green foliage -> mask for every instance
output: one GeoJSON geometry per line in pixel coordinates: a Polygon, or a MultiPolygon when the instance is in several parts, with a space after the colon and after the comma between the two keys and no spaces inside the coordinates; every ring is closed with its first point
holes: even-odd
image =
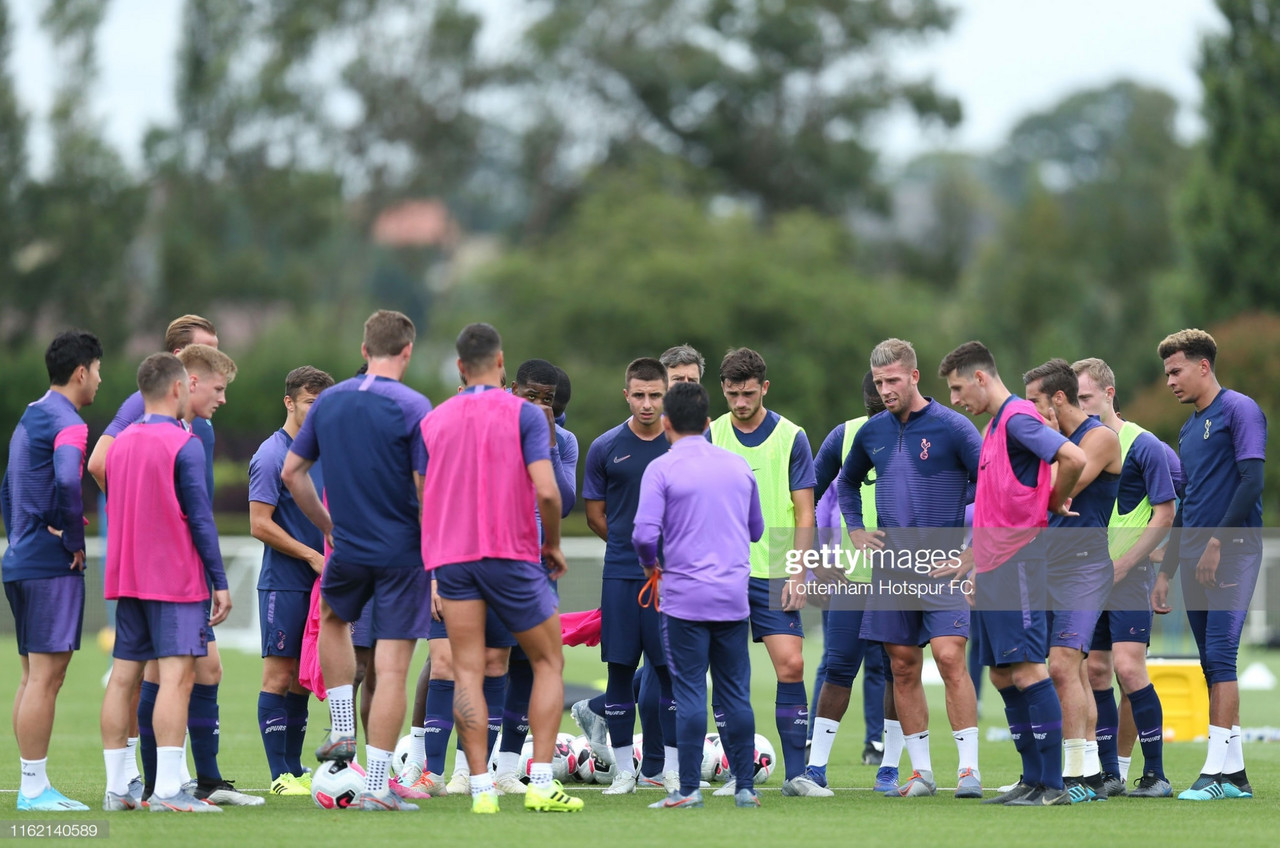
{"type": "Polygon", "coordinates": [[[1280,159],[1280,0],[1218,0],[1217,4],[1227,23],[1226,32],[1208,34],[1203,41],[1198,70],[1204,87],[1203,108],[1206,130],[1200,158],[1185,195],[1187,240],[1207,294],[1203,306],[1212,318],[1226,317],[1251,307],[1280,308],[1280,286],[1276,271],[1280,266],[1280,172],[1273,164],[1280,159]]]}
{"type": "Polygon", "coordinates": [[[7,302],[17,287],[16,252],[19,242],[19,228],[22,222],[21,195],[26,178],[26,144],[27,118],[17,99],[13,78],[9,68],[11,46],[10,23],[7,0],[0,0],[0,288],[7,302]]]}
{"type": "Polygon", "coordinates": [[[564,120],[581,124],[584,106],[594,114],[586,137],[615,147],[644,146],[675,153],[717,177],[722,191],[752,199],[768,213],[806,207],[837,215],[854,203],[876,201],[875,155],[865,141],[867,124],[897,105],[906,106],[922,118],[954,126],[960,118],[959,104],[938,92],[928,80],[899,80],[878,56],[884,47],[898,41],[946,32],[954,13],[938,0],[782,0],[715,0],[709,3],[692,0],[571,0],[552,4],[525,36],[535,53],[529,70],[544,90],[569,94],[572,112],[564,120]]]}
{"type": "Polygon", "coordinates": [[[860,383],[871,347],[889,334],[924,339],[923,329],[936,316],[915,307],[917,290],[903,282],[866,280],[853,272],[853,243],[842,224],[805,211],[781,214],[762,232],[744,212],[715,214],[704,201],[667,191],[625,174],[604,175],[587,192],[561,231],[542,246],[517,250],[481,273],[434,322],[433,337],[450,340],[466,321],[486,320],[503,332],[509,374],[524,358],[545,357],[564,367],[573,379],[574,395],[569,414],[571,427],[586,443],[628,414],[622,396],[624,367],[633,357],[656,356],[672,344],[691,343],[705,355],[709,368],[703,381],[713,396],[713,410],[719,410],[717,373],[721,356],[728,348],[745,345],[759,350],[769,364],[771,384],[767,404],[806,427],[815,443],[860,406],[860,383]]]}

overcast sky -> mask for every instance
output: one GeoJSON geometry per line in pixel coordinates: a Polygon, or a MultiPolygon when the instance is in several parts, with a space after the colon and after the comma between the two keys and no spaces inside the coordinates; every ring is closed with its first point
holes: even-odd
{"type": "MultiPolygon", "coordinates": [[[[1171,91],[1184,105],[1179,129],[1190,138],[1198,132],[1199,85],[1193,69],[1200,36],[1223,25],[1211,0],[951,0],[961,14],[951,34],[903,51],[900,69],[934,74],[941,89],[960,98],[966,119],[952,134],[923,133],[912,120],[888,120],[879,135],[887,158],[896,162],[933,147],[982,151],[996,147],[1021,116],[1050,105],[1072,91],[1127,77],[1171,91]]],[[[113,0],[98,44],[101,78],[93,102],[109,138],[133,165],[138,163],[141,136],[149,124],[169,121],[173,114],[174,62],[178,45],[182,0],[113,0]]],[[[34,168],[41,170],[48,158],[47,136],[42,125],[52,97],[57,68],[47,40],[38,27],[38,15],[47,0],[7,0],[16,25],[12,63],[22,101],[35,120],[31,148],[34,168]]],[[[507,9],[521,0],[469,0],[483,9],[507,9]]]]}

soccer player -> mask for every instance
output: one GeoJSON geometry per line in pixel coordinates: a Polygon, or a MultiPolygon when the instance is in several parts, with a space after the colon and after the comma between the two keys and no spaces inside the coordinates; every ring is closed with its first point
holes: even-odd
{"type": "Polygon", "coordinates": [[[552,778],[551,759],[563,704],[563,661],[559,617],[547,577],[557,579],[568,570],[560,545],[560,493],[549,456],[554,440],[550,411],[502,391],[503,355],[498,331],[486,323],[465,326],[457,339],[458,365],[467,389],[445,402],[420,424],[424,469],[421,551],[427,570],[433,571],[447,624],[455,676],[454,720],[471,765],[472,810],[476,813],[498,813],[498,797],[488,770],[482,684],[485,667],[484,633],[489,609],[514,636],[528,657],[534,676],[529,712],[534,745],[524,806],[527,810],[572,812],[582,809],[583,800],[567,795],[552,778]],[[534,508],[542,518],[541,545],[534,508]]]}
{"type": "Polygon", "coordinates": [[[14,702],[13,726],[20,754],[21,782],[16,802],[18,811],[56,812],[89,809],[86,805],[68,798],[52,787],[47,776],[47,758],[57,698],[73,652],[79,649],[83,619],[85,551],[81,478],[87,442],[87,426],[77,413],[93,402],[100,384],[101,344],[95,335],[81,331],[59,333],[47,348],[44,359],[51,386],[43,397],[27,406],[11,438],[7,470],[0,488],[0,504],[9,542],[3,557],[3,584],[14,619],[22,672],[14,702]]]}
{"type": "Polygon", "coordinates": [[[400,382],[411,359],[416,332],[412,321],[398,311],[378,310],[366,321],[361,351],[368,364],[367,375],[339,382],[316,399],[286,458],[281,476],[300,509],[332,542],[332,553],[322,576],[321,628],[318,647],[328,694],[332,730],[315,754],[320,761],[350,761],[355,755],[355,719],[352,696],[355,660],[349,626],[371,602],[377,679],[367,732],[366,784],[359,808],[370,811],[411,810],[417,807],[401,800],[387,786],[389,764],[404,719],[407,670],[417,639],[428,636],[430,615],[430,580],[422,566],[419,541],[421,443],[417,436],[418,424],[432,407],[425,397],[400,382]],[[328,508],[322,503],[307,471],[323,455],[328,508]]]}
{"type": "Polygon", "coordinates": [[[705,371],[705,358],[694,348],[687,344],[682,344],[667,349],[658,359],[667,370],[668,383],[689,382],[700,382],[705,371]]]}
{"type": "MultiPolygon", "coordinates": [[[[126,763],[130,776],[130,790],[141,800],[150,795],[155,778],[156,746],[151,720],[159,685],[158,671],[155,663],[148,663],[139,690],[134,696],[136,720],[127,744],[131,754],[126,763]],[[143,776],[139,776],[135,751],[141,751],[143,776]]],[[[105,463],[111,444],[124,429],[142,417],[145,403],[140,392],[134,392],[120,406],[115,416],[96,443],[85,467],[105,493],[105,463]]],[[[216,348],[219,344],[216,329],[209,320],[193,313],[174,318],[166,328],[162,349],[175,355],[190,344],[201,344],[216,348]]],[[[212,628],[207,628],[208,652],[196,660],[200,679],[193,691],[193,698],[201,703],[192,705],[189,716],[217,713],[216,686],[221,676],[221,663],[212,628]],[[210,691],[205,685],[214,685],[212,707],[209,702],[210,691]]],[[[209,499],[213,497],[213,471],[214,435],[212,427],[205,418],[196,418],[191,423],[205,453],[205,481],[209,499]]],[[[190,738],[192,751],[198,762],[216,761],[216,734],[202,730],[190,738]]],[[[184,786],[191,782],[184,755],[180,764],[184,786]]]]}
{"type": "Polygon", "coordinates": [[[983,664],[991,667],[990,678],[1003,697],[1014,743],[1022,758],[1022,776],[1012,789],[984,802],[1033,806],[1070,804],[1070,796],[1062,783],[1062,711],[1044,662],[1049,650],[1044,599],[1044,551],[1036,539],[1047,524],[1047,514],[1070,512],[1070,494],[1086,464],[1084,451],[1046,424],[1031,402],[1013,395],[1004,385],[991,352],[979,341],[968,341],[949,353],[940,363],[938,375],[947,381],[952,405],[962,406],[971,415],[991,415],[981,449],[973,519],[973,576],[975,617],[982,633],[983,664]]]}
{"type": "Polygon", "coordinates": [[[1181,466],[1172,449],[1133,422],[1122,419],[1115,410],[1115,380],[1113,370],[1102,359],[1090,358],[1072,364],[1078,379],[1080,408],[1119,434],[1123,463],[1116,502],[1110,519],[1109,550],[1113,565],[1113,585],[1094,633],[1086,667],[1097,708],[1096,736],[1108,795],[1125,793],[1117,740],[1120,722],[1112,688],[1113,673],[1130,704],[1144,756],[1143,774],[1129,794],[1134,797],[1167,797],[1173,793],[1162,767],[1163,717],[1161,703],[1147,673],[1146,654],[1152,623],[1150,596],[1157,570],[1148,557],[1163,542],[1174,519],[1177,487],[1174,475],[1181,476],[1181,466]]]}
{"type": "MultiPolygon", "coordinates": [[[[826,786],[825,774],[840,722],[847,710],[853,681],[860,662],[866,665],[864,677],[864,719],[867,726],[862,762],[878,759],[877,789],[882,778],[891,781],[893,789],[897,787],[897,756],[884,763],[884,751],[872,745],[883,733],[893,752],[902,750],[901,728],[897,720],[885,718],[884,707],[892,704],[892,689],[884,687],[883,648],[877,644],[868,646],[860,637],[863,610],[848,608],[853,598],[844,601],[845,609],[822,611],[824,639],[822,660],[815,676],[815,689],[811,711],[810,739],[821,728],[817,743],[811,744],[806,775],[821,786],[826,786]],[[879,668],[878,687],[870,681],[873,658],[879,668]],[[827,672],[834,660],[835,678],[827,672]],[[837,622],[833,633],[831,626],[833,611],[837,622]],[[881,732],[873,734],[873,728],[878,722],[881,732]]],[[[821,540],[829,546],[840,546],[848,531],[839,507],[837,486],[833,487],[858,431],[870,417],[885,410],[869,370],[864,376],[862,387],[863,401],[867,414],[836,425],[823,441],[814,460],[817,523],[821,540]]],[[[874,473],[861,483],[864,526],[875,529],[874,473]]],[[[869,571],[860,568],[849,578],[862,583],[869,579],[869,571]]]]}
{"type": "Polygon", "coordinates": [[[107,781],[103,804],[105,811],[136,810],[140,802],[129,793],[127,734],[131,717],[130,698],[148,660],[157,660],[160,684],[153,717],[157,747],[156,782],[149,806],[153,812],[220,812],[220,808],[190,794],[182,785],[183,736],[191,688],[197,676],[194,659],[207,651],[206,626],[224,621],[232,606],[204,475],[204,453],[197,437],[180,425],[187,412],[190,380],[179,358],[163,352],[146,358],[138,370],[138,385],[145,401],[143,418],[120,433],[106,458],[105,471],[109,533],[104,578],[104,597],[118,600],[114,661],[103,702],[101,725],[107,781]]]}
{"type": "MultiPolygon", "coordinates": [[[[601,658],[608,665],[606,693],[594,703],[584,700],[573,705],[572,716],[591,740],[593,749],[603,762],[617,765],[612,785],[603,791],[609,795],[633,793],[638,782],[632,753],[636,708],[633,681],[642,655],[658,677],[661,701],[659,715],[665,747],[664,780],[670,792],[678,779],[678,752],[670,742],[675,739],[675,719],[666,707],[674,701],[659,630],[658,615],[652,607],[641,607],[637,599],[646,578],[630,539],[644,471],[650,463],[670,450],[662,426],[662,400],[668,385],[665,367],[655,358],[640,358],[629,363],[624,375],[624,395],[631,413],[629,419],[598,437],[588,451],[583,490],[589,527],[607,542],[601,592],[601,658]]],[[[654,731],[642,726],[645,736],[654,731]]]]}
{"type": "Polygon", "coordinates": [[[765,528],[754,475],[745,460],[702,439],[709,422],[707,392],[694,380],[672,385],[664,400],[663,428],[673,448],[646,468],[633,531],[633,543],[647,574],[656,568],[663,578],[660,584],[661,628],[676,700],[680,787],[650,808],[676,809],[702,806],[700,775],[707,716],[706,676],[709,669],[725,719],[724,742],[736,780],[735,805],[756,808],[760,803],[753,786],[754,719],[750,699],[750,664],[748,649],[750,543],[759,540],[765,528]],[[659,540],[664,552],[659,563],[659,540]]]}
{"type": "MultiPolygon", "coordinates": [[[[888,338],[873,349],[870,360],[875,386],[888,412],[874,417],[858,430],[840,475],[841,507],[853,549],[910,553],[914,564],[921,548],[947,552],[962,547],[965,508],[976,484],[981,443],[977,430],[967,418],[921,394],[915,351],[909,342],[888,338]],[[864,529],[860,482],[875,469],[876,530],[864,529]]],[[[978,765],[976,698],[964,659],[970,620],[968,604],[951,583],[941,583],[942,593],[920,592],[918,605],[904,605],[897,596],[872,595],[861,621],[861,639],[883,643],[891,664],[895,704],[914,774],[888,797],[912,797],[936,794],[928,740],[928,709],[922,684],[923,644],[928,643],[945,685],[947,710],[959,755],[957,798],[982,798],[978,765]]],[[[875,576],[894,583],[922,585],[911,568],[904,575],[881,559],[875,576]]]]}
{"type": "MultiPolygon", "coordinates": [[[[310,775],[302,769],[301,757],[308,717],[308,693],[298,682],[298,663],[310,602],[311,589],[324,568],[323,538],[319,530],[302,514],[281,481],[280,473],[289,448],[300,429],[316,397],[335,382],[330,375],[309,365],[294,369],[286,376],[283,402],[287,413],[283,426],[261,444],[249,463],[249,510],[252,535],[265,544],[258,585],[263,664],[262,688],[258,700],[259,724],[272,780],[271,791],[279,795],[309,795],[310,775]]],[[[318,462],[310,471],[317,490],[324,490],[318,462]]]]}
{"type": "Polygon", "coordinates": [[[1170,612],[1167,600],[1170,579],[1179,568],[1189,624],[1196,641],[1209,692],[1210,713],[1207,756],[1198,779],[1177,797],[1194,801],[1253,797],[1246,774],[1239,727],[1238,647],[1244,621],[1261,566],[1261,498],[1267,433],[1266,420],[1258,404],[1246,395],[1221,387],[1214,370],[1218,345],[1210,334],[1196,328],[1170,334],[1157,346],[1169,386],[1179,402],[1195,407],[1179,434],[1179,452],[1185,477],[1185,495],[1176,513],[1173,533],[1151,599],[1156,613],[1170,612]]]}
{"type": "MultiPolygon", "coordinates": [[[[196,674],[188,716],[193,756],[196,767],[195,786],[190,790],[193,796],[214,804],[238,806],[260,806],[266,799],[236,791],[233,782],[222,777],[218,763],[220,713],[217,695],[222,676],[222,667],[215,648],[213,627],[209,624],[204,638],[211,646],[206,657],[196,660],[196,674]]],[[[226,401],[226,388],[236,375],[237,369],[232,359],[215,347],[191,343],[176,354],[188,372],[190,384],[184,424],[200,438],[202,433],[212,438],[211,418],[226,401]],[[205,425],[197,430],[197,420],[205,425]]],[[[211,444],[202,444],[210,469],[212,464],[211,444]]],[[[211,500],[213,491],[211,473],[206,473],[205,482],[211,500]]]]}
{"type": "Polygon", "coordinates": [[[1095,733],[1097,714],[1084,664],[1101,612],[1114,581],[1107,529],[1115,504],[1124,459],[1117,434],[1096,418],[1086,415],[1079,405],[1077,376],[1065,359],[1053,359],[1023,374],[1027,397],[1044,417],[1086,454],[1086,465],[1072,491],[1072,510],[1076,515],[1051,515],[1045,536],[1047,581],[1049,593],[1049,670],[1062,707],[1064,744],[1064,780],[1074,804],[1108,797],[1101,767],[1095,733]]]}
{"type": "MultiPolygon", "coordinates": [[[[795,528],[795,538],[784,541],[766,538],[751,544],[750,608],[753,640],[765,643],[776,675],[775,718],[786,770],[781,794],[791,796],[826,796],[833,793],[804,775],[808,709],[804,680],[803,631],[799,611],[806,601],[794,576],[786,576],[779,593],[771,579],[782,575],[782,556],[776,555],[779,548],[810,549],[816,519],[813,492],[815,481],[811,448],[803,429],[763,405],[769,388],[764,358],[752,349],[740,348],[729,351],[722,361],[719,373],[721,388],[730,410],[712,422],[708,437],[716,445],[746,458],[756,476],[766,528],[795,528]]],[[[714,794],[734,794],[733,786],[728,783],[714,794]]],[[[713,707],[719,706],[713,692],[713,707]]]]}

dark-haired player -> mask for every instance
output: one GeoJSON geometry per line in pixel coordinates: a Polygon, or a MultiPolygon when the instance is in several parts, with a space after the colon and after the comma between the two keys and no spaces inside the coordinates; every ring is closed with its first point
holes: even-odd
{"type": "MultiPolygon", "coordinates": [[[[311,589],[324,567],[323,536],[295,504],[280,477],[288,450],[320,393],[335,383],[330,375],[309,365],[294,369],[286,376],[283,403],[287,412],[283,426],[263,442],[249,463],[249,506],[251,534],[265,544],[257,588],[264,668],[258,703],[258,720],[272,780],[271,791],[279,795],[306,795],[310,793],[309,774],[302,769],[301,756],[308,716],[308,693],[298,682],[298,663],[310,602],[311,589]]],[[[309,470],[318,491],[324,491],[319,462],[309,470]]]]}
{"type": "MultiPolygon", "coordinates": [[[[764,358],[752,349],[738,348],[726,353],[719,370],[720,386],[730,410],[713,421],[707,437],[715,444],[745,458],[755,474],[766,528],[796,528],[796,539],[762,539],[751,544],[750,610],[753,640],[765,643],[777,678],[775,718],[786,771],[781,793],[792,796],[828,796],[833,793],[804,775],[808,709],[804,680],[803,633],[799,612],[805,601],[794,576],[771,582],[782,575],[782,558],[777,551],[790,547],[808,549],[816,519],[813,492],[815,481],[811,448],[803,429],[763,405],[769,386],[764,358]]],[[[733,794],[733,787],[728,783],[715,794],[733,794]]]]}
{"type": "Polygon", "coordinates": [[[1195,328],[1171,334],[1158,345],[1168,385],[1179,402],[1195,407],[1179,434],[1179,453],[1186,482],[1184,496],[1174,520],[1174,530],[1152,596],[1153,610],[1167,614],[1169,580],[1179,568],[1189,624],[1196,641],[1209,692],[1208,751],[1198,779],[1177,797],[1194,801],[1253,797],[1244,764],[1239,724],[1238,652],[1240,636],[1261,564],[1261,499],[1267,430],[1265,415],[1252,398],[1221,386],[1215,372],[1217,344],[1211,335],[1195,328]]]}
{"type": "Polygon", "coordinates": [[[86,805],[63,796],[48,780],[46,767],[56,702],[72,653],[79,648],[83,620],[85,549],[81,479],[87,443],[87,426],[77,412],[94,401],[100,382],[101,344],[95,335],[81,331],[59,333],[45,351],[45,363],[51,386],[43,397],[27,406],[10,440],[7,470],[0,488],[0,505],[9,542],[3,557],[3,584],[14,619],[22,672],[13,708],[13,725],[21,760],[21,780],[16,809],[43,812],[87,810],[86,805]]]}
{"type": "MultiPolygon", "coordinates": [[[[654,358],[639,358],[628,364],[624,377],[624,396],[632,416],[596,439],[588,451],[583,491],[589,527],[606,542],[601,598],[602,633],[601,658],[608,665],[606,693],[592,701],[574,703],[571,713],[605,763],[616,763],[616,773],[606,795],[634,793],[637,783],[632,747],[636,710],[633,682],[642,654],[658,676],[664,706],[673,701],[656,611],[651,607],[641,607],[637,599],[646,578],[630,538],[645,467],[670,449],[662,425],[662,401],[667,388],[666,368],[654,358]]],[[[663,770],[673,786],[679,776],[674,746],[668,745],[668,759],[663,770]]],[[[675,740],[675,718],[665,709],[660,709],[664,740],[675,740]]]]}
{"type": "Polygon", "coordinates": [[[971,415],[991,415],[981,449],[973,518],[974,616],[982,634],[983,664],[991,667],[990,678],[1004,700],[1013,741],[1022,758],[1022,778],[1007,792],[983,802],[1033,806],[1070,804],[1070,795],[1063,786],[1061,762],[1062,711],[1044,662],[1049,651],[1044,592],[1044,551],[1038,538],[1047,524],[1048,512],[1065,513],[1071,508],[1069,495],[1085,466],[1085,452],[1048,426],[1031,402],[1013,395],[1004,385],[991,352],[981,342],[970,341],[953,350],[941,361],[938,373],[948,384],[952,405],[961,406],[971,415]]]}

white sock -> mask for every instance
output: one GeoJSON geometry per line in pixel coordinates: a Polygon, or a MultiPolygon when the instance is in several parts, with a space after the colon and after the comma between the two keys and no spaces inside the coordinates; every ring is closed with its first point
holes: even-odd
{"type": "Polygon", "coordinates": [[[886,719],[884,723],[885,731],[884,743],[885,748],[882,760],[882,767],[898,768],[904,746],[904,739],[900,721],[886,719]]]}
{"type": "Polygon", "coordinates": [[[470,789],[472,797],[483,794],[495,792],[492,774],[486,770],[479,774],[474,774],[470,775],[470,789]]]}
{"type": "Polygon", "coordinates": [[[500,775],[505,774],[515,774],[519,765],[520,752],[498,751],[497,758],[496,773],[500,775]]]}
{"type": "MultiPolygon", "coordinates": [[[[175,746],[157,747],[157,767],[154,794],[156,798],[169,798],[178,794],[184,782],[181,773],[184,757],[183,747],[175,746]]],[[[127,792],[127,783],[120,784],[124,787],[119,794],[127,792]]]]}
{"type": "MultiPolygon", "coordinates": [[[[187,754],[190,744],[189,730],[184,737],[183,745],[181,749],[182,753],[178,763],[180,782],[180,786],[190,782],[193,779],[189,771],[187,754]]],[[[170,797],[167,794],[160,797],[170,797]]]]}
{"type": "Polygon", "coordinates": [[[126,749],[128,752],[125,765],[127,778],[131,783],[133,779],[142,777],[138,768],[136,754],[139,741],[139,737],[129,737],[127,740],[126,749]]]}
{"type": "Polygon", "coordinates": [[[392,752],[370,745],[366,745],[366,765],[365,792],[376,795],[384,794],[387,790],[388,774],[392,752]]]}
{"type": "Polygon", "coordinates": [[[1210,725],[1207,755],[1200,773],[1208,775],[1217,775],[1223,773],[1229,747],[1231,729],[1210,725]]]}
{"type": "Polygon", "coordinates": [[[952,735],[956,743],[958,752],[958,774],[969,768],[978,775],[978,727],[970,727],[959,730],[953,731],[952,735]]]}
{"type": "Polygon", "coordinates": [[[333,734],[351,736],[355,735],[355,718],[353,698],[353,685],[347,685],[334,687],[328,690],[328,700],[333,734]]]}
{"type": "Polygon", "coordinates": [[[1118,764],[1121,781],[1127,783],[1128,779],[1128,775],[1132,759],[1132,757],[1118,757],[1118,764]]]}
{"type": "Polygon", "coordinates": [[[550,763],[533,763],[530,767],[530,784],[541,790],[545,791],[550,789],[553,781],[553,777],[552,768],[550,763]]]}
{"type": "Polygon", "coordinates": [[[45,789],[50,787],[46,771],[47,757],[39,760],[28,760],[20,758],[21,768],[21,786],[20,790],[27,798],[34,798],[40,795],[45,789]]]}
{"type": "Polygon", "coordinates": [[[424,743],[425,731],[425,727],[415,727],[411,729],[411,736],[412,740],[408,760],[421,768],[425,767],[425,747],[424,743]]]}
{"type": "Polygon", "coordinates": [[[458,749],[455,753],[454,773],[462,772],[467,774],[471,773],[468,760],[464,751],[458,749]]]}
{"type": "Polygon", "coordinates": [[[829,762],[831,753],[840,724],[838,721],[822,717],[817,717],[812,720],[813,730],[812,743],[810,747],[809,760],[808,764],[817,767],[826,767],[829,762]]]}
{"type": "Polygon", "coordinates": [[[679,766],[678,747],[664,746],[664,772],[679,771],[679,766]]]}
{"type": "Polygon", "coordinates": [[[616,746],[612,748],[615,758],[617,773],[622,774],[628,773],[635,774],[634,751],[634,745],[627,745],[625,746],[616,746]]]}
{"type": "Polygon", "coordinates": [[[107,780],[107,791],[122,795],[127,794],[129,781],[126,777],[126,768],[125,761],[128,751],[127,747],[120,749],[103,749],[107,780]]]}
{"type": "Polygon", "coordinates": [[[927,730],[919,733],[911,734],[904,737],[906,748],[911,761],[913,771],[919,772],[932,771],[931,758],[929,747],[929,734],[927,730]]]}
{"type": "Polygon", "coordinates": [[[1245,769],[1243,754],[1241,730],[1240,725],[1235,725],[1231,728],[1227,752],[1223,768],[1223,774],[1233,774],[1245,769]]]}
{"type": "Polygon", "coordinates": [[[1077,739],[1064,739],[1063,777],[1082,777],[1084,773],[1084,759],[1085,741],[1082,737],[1077,739]]]}
{"type": "Polygon", "coordinates": [[[1098,749],[1098,744],[1096,740],[1085,740],[1083,777],[1091,777],[1101,772],[1101,767],[1098,749]]]}

